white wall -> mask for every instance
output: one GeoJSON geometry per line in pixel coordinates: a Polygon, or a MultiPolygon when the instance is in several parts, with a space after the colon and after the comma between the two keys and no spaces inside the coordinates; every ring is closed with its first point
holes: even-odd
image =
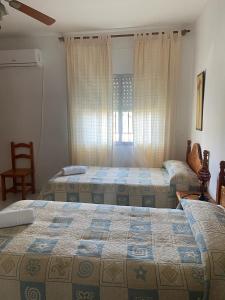
{"type": "Polygon", "coordinates": [[[113,74],[132,74],[133,72],[133,57],[134,39],[131,37],[121,37],[117,38],[113,38],[112,41],[112,70],[113,74]]]}
{"type": "Polygon", "coordinates": [[[33,141],[35,148],[35,154],[37,185],[39,189],[46,180],[59,170],[63,166],[68,164],[68,143],[67,120],[67,100],[66,77],[64,45],[55,37],[49,37],[5,38],[0,38],[0,49],[26,49],[39,48],[42,53],[44,67],[41,69],[36,67],[24,68],[0,69],[0,173],[11,166],[10,157],[10,141],[33,141]],[[42,84],[44,84],[44,99],[42,99],[42,84]],[[42,136],[41,135],[41,125],[43,125],[42,136]]]}
{"type": "Polygon", "coordinates": [[[193,113],[190,119],[189,134],[193,141],[200,142],[203,148],[210,150],[210,170],[212,176],[209,189],[214,198],[216,194],[216,182],[219,170],[219,164],[220,160],[225,160],[225,0],[209,0],[205,9],[195,25],[195,67],[194,96],[191,105],[193,113]],[[195,130],[196,98],[196,75],[206,69],[206,76],[205,97],[204,110],[203,131],[201,132],[195,130]]]}

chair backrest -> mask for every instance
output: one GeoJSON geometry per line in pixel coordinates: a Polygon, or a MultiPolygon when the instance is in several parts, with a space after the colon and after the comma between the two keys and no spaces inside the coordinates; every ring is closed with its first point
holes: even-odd
{"type": "Polygon", "coordinates": [[[26,159],[30,160],[30,168],[33,172],[34,170],[34,157],[33,146],[33,142],[28,143],[17,143],[11,142],[11,150],[12,168],[15,169],[16,169],[16,161],[19,159],[26,159]],[[26,153],[21,153],[17,154],[17,150],[20,149],[27,149],[28,154],[26,153]]]}

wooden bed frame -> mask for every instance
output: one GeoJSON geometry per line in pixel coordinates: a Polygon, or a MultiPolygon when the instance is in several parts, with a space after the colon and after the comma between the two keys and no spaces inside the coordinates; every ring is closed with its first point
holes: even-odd
{"type": "Polygon", "coordinates": [[[220,164],[220,170],[217,183],[217,197],[216,199],[218,204],[223,206],[224,208],[225,206],[225,161],[221,161],[220,164]]]}
{"type": "Polygon", "coordinates": [[[203,165],[207,166],[208,169],[209,159],[209,151],[205,150],[204,149],[204,153],[203,157],[205,158],[202,158],[202,152],[200,144],[196,143],[191,147],[192,142],[190,141],[192,140],[188,140],[187,142],[186,161],[187,163],[190,167],[196,174],[196,176],[201,169],[202,169],[203,165]]]}

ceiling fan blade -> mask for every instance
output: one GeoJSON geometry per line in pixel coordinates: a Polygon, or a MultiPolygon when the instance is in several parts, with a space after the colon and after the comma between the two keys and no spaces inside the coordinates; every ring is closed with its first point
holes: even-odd
{"type": "Polygon", "coordinates": [[[14,0],[10,1],[9,0],[9,5],[15,9],[43,23],[47,25],[52,25],[54,22],[55,24],[55,19],[52,18],[30,7],[18,1],[14,0]]]}

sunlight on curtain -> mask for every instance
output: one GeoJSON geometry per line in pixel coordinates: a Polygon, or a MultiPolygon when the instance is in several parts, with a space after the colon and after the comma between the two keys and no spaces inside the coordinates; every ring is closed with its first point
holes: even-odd
{"type": "Polygon", "coordinates": [[[180,34],[160,34],[158,35],[146,35],[142,36],[138,35],[135,38],[134,61],[134,93],[133,116],[134,153],[134,166],[143,167],[161,167],[163,161],[171,156],[171,144],[174,140],[174,121],[176,102],[175,93],[179,62],[180,34]]]}
{"type": "Polygon", "coordinates": [[[82,39],[66,38],[67,68],[69,99],[69,105],[68,109],[70,122],[69,126],[70,130],[71,159],[73,164],[97,165],[110,166],[112,159],[112,92],[111,57],[111,40],[107,37],[100,37],[96,39],[82,39]]]}

